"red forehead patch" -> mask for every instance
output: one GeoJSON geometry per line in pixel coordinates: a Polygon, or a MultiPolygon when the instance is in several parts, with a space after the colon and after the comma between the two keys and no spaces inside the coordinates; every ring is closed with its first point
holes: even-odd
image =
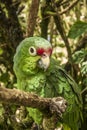
{"type": "Polygon", "coordinates": [[[48,53],[50,56],[52,53],[52,48],[47,49],[39,48],[37,50],[37,54],[39,55],[43,55],[44,52],[48,53]]]}
{"type": "Polygon", "coordinates": [[[41,55],[46,51],[42,48],[38,48],[37,50],[37,54],[40,55],[41,55]]]}

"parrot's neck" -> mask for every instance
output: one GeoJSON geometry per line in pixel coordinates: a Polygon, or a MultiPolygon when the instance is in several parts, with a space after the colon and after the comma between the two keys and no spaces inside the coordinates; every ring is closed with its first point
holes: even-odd
{"type": "Polygon", "coordinates": [[[29,77],[23,77],[19,78],[21,79],[17,78],[17,84],[19,89],[29,92],[33,92],[39,95],[45,96],[43,95],[44,91],[43,93],[44,89],[44,86],[46,81],[46,77],[45,77],[44,73],[38,72],[40,73],[38,73],[35,75],[33,75],[29,77]]]}

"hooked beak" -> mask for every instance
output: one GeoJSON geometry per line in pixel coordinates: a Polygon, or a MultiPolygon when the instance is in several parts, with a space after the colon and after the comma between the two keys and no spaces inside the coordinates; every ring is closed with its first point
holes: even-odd
{"type": "Polygon", "coordinates": [[[39,68],[45,69],[43,70],[46,71],[50,64],[50,57],[47,53],[43,53],[43,54],[39,60],[38,63],[39,68]]]}

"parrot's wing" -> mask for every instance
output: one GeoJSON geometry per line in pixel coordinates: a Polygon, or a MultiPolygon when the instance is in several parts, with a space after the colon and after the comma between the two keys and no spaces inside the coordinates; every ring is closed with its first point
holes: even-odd
{"type": "Polygon", "coordinates": [[[58,65],[56,61],[54,59],[53,61],[52,59],[51,64],[47,73],[47,83],[45,89],[45,93],[46,97],[53,97],[60,96],[64,97],[67,101],[68,105],[66,112],[64,113],[65,117],[64,115],[64,121],[67,122],[68,125],[68,122],[71,127],[72,128],[73,126],[73,130],[77,130],[77,128],[76,128],[77,126],[75,128],[75,124],[77,125],[78,121],[81,116],[82,115],[80,111],[81,111],[82,103],[82,99],[80,93],[79,87],[78,86],[72,78],[72,77],[67,74],[65,70],[64,70],[60,67],[58,65]],[[74,123],[74,127],[73,125],[74,123]]]}
{"type": "Polygon", "coordinates": [[[63,68],[59,67],[57,62],[53,59],[51,59],[51,64],[46,74],[47,76],[47,81],[51,86],[53,88],[56,90],[57,94],[62,94],[60,95],[64,94],[64,91],[71,91],[72,93],[72,94],[76,95],[79,101],[82,102],[82,99],[80,94],[80,90],[78,86],[71,76],[67,74],[67,73],[63,68]]]}

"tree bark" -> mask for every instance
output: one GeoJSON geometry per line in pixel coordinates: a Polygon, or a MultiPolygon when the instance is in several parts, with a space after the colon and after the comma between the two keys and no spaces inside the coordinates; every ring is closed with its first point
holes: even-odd
{"type": "Polygon", "coordinates": [[[27,33],[27,37],[33,36],[34,31],[36,23],[37,13],[38,15],[39,4],[40,0],[32,0],[31,6],[29,10],[28,21],[27,33]]]}
{"type": "Polygon", "coordinates": [[[50,7],[49,3],[51,3],[47,1],[45,5],[42,5],[41,10],[41,12],[42,20],[40,25],[41,29],[41,37],[45,38],[46,39],[47,39],[48,25],[49,25],[50,17],[47,13],[46,15],[46,10],[47,12],[48,8],[50,8],[50,7]]]}
{"type": "Polygon", "coordinates": [[[29,107],[36,108],[43,112],[50,112],[48,113],[53,114],[55,113],[59,115],[60,117],[65,110],[66,108],[66,102],[63,98],[59,97],[51,99],[52,98],[44,98],[40,97],[35,94],[33,94],[22,91],[15,89],[9,89],[2,87],[0,87],[0,102],[3,103],[8,104],[12,104],[16,105],[29,107]]]}
{"type": "Polygon", "coordinates": [[[16,13],[18,7],[14,6],[13,7],[13,3],[12,0],[5,0],[0,2],[6,7],[7,15],[6,13],[1,5],[0,6],[0,29],[2,30],[3,34],[3,39],[2,41],[6,43],[8,47],[14,50],[14,52],[16,48],[20,42],[23,38],[23,33],[18,19],[18,15],[16,13]],[[8,13],[8,18],[7,16],[8,13]]]}

